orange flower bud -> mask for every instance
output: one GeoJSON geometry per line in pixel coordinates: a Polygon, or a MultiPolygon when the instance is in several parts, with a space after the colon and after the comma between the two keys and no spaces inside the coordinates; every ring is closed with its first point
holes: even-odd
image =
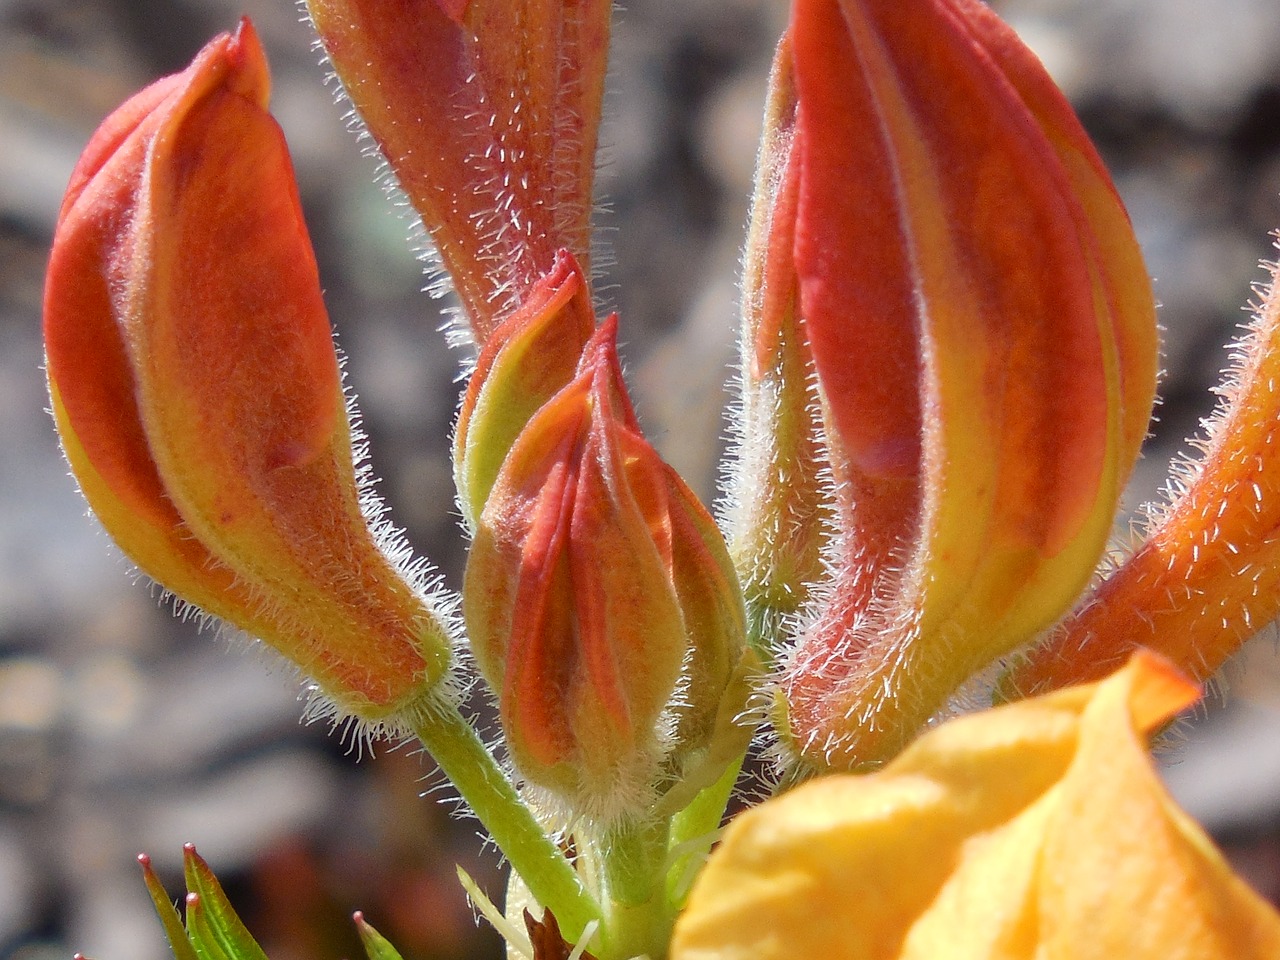
{"type": "Polygon", "coordinates": [[[1107,681],[952,720],[927,733],[884,769],[871,774],[825,776],[738,816],[700,876],[676,928],[671,960],[790,960],[799,956],[846,960],[933,960],[939,958],[1125,960],[1264,960],[1280,955],[1280,915],[1239,878],[1203,833],[1168,796],[1145,751],[1148,735],[1197,698],[1199,691],[1162,660],[1146,653],[1107,681]]]}
{"type": "Polygon", "coordinates": [[[451,648],[445,625],[379,548],[362,513],[337,357],[283,135],[267,111],[268,68],[251,25],[244,20],[236,34],[216,37],[183,73],[160,81],[125,104],[101,126],[75,171],[61,212],[47,278],[44,321],[50,394],[67,457],[91,506],[123,551],[168,591],[268,642],[302,669],[341,710],[378,723],[419,709],[447,666],[451,648]]]}
{"type": "Polygon", "coordinates": [[[741,750],[746,733],[732,725],[746,696],[743,610],[738,587],[720,535],[703,507],[642,436],[623,386],[614,343],[617,322],[611,317],[587,343],[576,378],[533,415],[505,459],[479,519],[466,574],[464,612],[477,663],[500,699],[501,719],[514,760],[525,777],[568,800],[574,812],[609,820],[647,810],[655,795],[680,781],[710,782],[723,770],[725,739],[741,750]]]}
{"type": "Polygon", "coordinates": [[[596,325],[585,277],[571,253],[561,251],[551,272],[532,287],[518,310],[498,327],[480,351],[461,408],[454,439],[454,470],[461,508],[468,528],[473,529],[506,455],[531,416],[574,378],[578,361],[596,325]]]}
{"type": "Polygon", "coordinates": [[[830,477],[825,454],[820,401],[810,348],[799,310],[799,284],[793,255],[799,170],[795,131],[796,108],[790,38],[784,37],[774,58],[743,277],[740,385],[743,399],[735,423],[737,433],[736,464],[730,475],[730,550],[742,580],[752,638],[767,648],[777,648],[787,622],[801,611],[823,575],[822,551],[832,531],[830,477]]]}
{"type": "Polygon", "coordinates": [[[486,341],[502,318],[552,266],[558,249],[567,249],[587,264],[596,143],[607,53],[611,0],[426,0],[408,5],[367,0],[307,0],[311,16],[344,88],[428,231],[478,341],[486,341]]]}
{"type": "Polygon", "coordinates": [[[783,244],[792,230],[800,325],[819,394],[838,536],[827,552],[833,575],[783,677],[787,735],[808,763],[845,766],[891,757],[971,674],[1052,623],[1085,587],[1108,537],[1118,498],[1143,436],[1155,387],[1155,322],[1149,284],[1122,205],[1076,118],[1031,53],[979,0],[796,0],[790,35],[795,104],[792,158],[777,185],[773,232],[783,244]]]}
{"type": "Polygon", "coordinates": [[[1227,376],[1228,385],[1199,462],[1186,468],[1176,497],[1156,518],[1146,540],[1086,598],[1083,605],[1003,679],[1004,694],[1036,692],[1105,676],[1123,663],[1138,646],[1156,650],[1198,678],[1207,679],[1249,638],[1280,614],[1280,424],[1280,283],[1273,267],[1271,286],[1247,336],[1239,346],[1237,366],[1227,376]]]}

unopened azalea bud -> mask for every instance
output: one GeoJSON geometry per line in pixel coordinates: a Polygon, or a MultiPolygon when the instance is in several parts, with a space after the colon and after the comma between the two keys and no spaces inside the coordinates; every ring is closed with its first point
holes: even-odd
{"type": "Polygon", "coordinates": [[[1032,54],[979,0],[797,0],[790,30],[795,93],[794,178],[779,178],[780,189],[794,189],[794,257],[800,320],[821,402],[838,535],[826,554],[832,572],[783,677],[784,736],[807,762],[818,767],[878,762],[896,753],[972,674],[1053,622],[1086,585],[1109,535],[1117,501],[1146,429],[1155,381],[1155,322],[1149,284],[1123,207],[1078,121],[1032,54]]]}
{"type": "Polygon", "coordinates": [[[562,250],[552,271],[533,286],[516,312],[500,325],[482,347],[462,403],[454,440],[454,470],[461,508],[468,528],[473,529],[508,451],[532,415],[574,378],[581,355],[596,323],[585,278],[572,254],[562,250]]]}
{"type": "Polygon", "coordinates": [[[743,399],[737,418],[737,461],[731,475],[731,551],[742,580],[751,634],[767,650],[776,648],[788,621],[801,611],[823,574],[822,550],[830,533],[832,492],[823,447],[820,400],[809,346],[799,313],[799,289],[793,253],[799,176],[795,131],[795,99],[789,38],[784,37],[774,58],[743,277],[740,385],[743,399]]]}
{"type": "Polygon", "coordinates": [[[655,796],[679,781],[715,779],[733,754],[722,749],[726,737],[740,751],[743,732],[732,724],[746,696],[744,626],[741,596],[723,542],[706,510],[642,436],[624,389],[615,349],[616,322],[611,318],[596,331],[583,354],[577,377],[531,417],[507,456],[480,516],[467,568],[464,610],[470,639],[481,671],[499,696],[501,721],[516,765],[524,777],[562,797],[576,814],[611,821],[647,811],[655,796]]]}
{"type": "Polygon", "coordinates": [[[1280,440],[1280,285],[1273,267],[1271,285],[1249,332],[1239,346],[1220,410],[1211,421],[1201,460],[1188,466],[1172,502],[1155,516],[1147,538],[1086,599],[1083,605],[1005,677],[1002,685],[1005,696],[1031,693],[1105,676],[1120,666],[1138,646],[1156,650],[1201,680],[1209,678],[1242,644],[1280,614],[1280,440]]]}
{"type": "Polygon", "coordinates": [[[462,303],[476,341],[485,342],[508,310],[552,267],[557,251],[565,247],[587,265],[597,134],[606,63],[612,0],[423,0],[405,5],[371,0],[307,0],[312,20],[345,90],[423,222],[462,303]]]}
{"type": "Polygon", "coordinates": [[[947,722],[919,739],[885,769],[871,774],[825,776],[737,817],[699,878],[672,940],[671,960],[791,960],[798,957],[900,960],[959,958],[1125,960],[1268,960],[1280,955],[1280,915],[1234,873],[1206,836],[1170,798],[1145,751],[1148,736],[1198,697],[1198,689],[1160,659],[1146,653],[1102,684],[1068,690],[947,722]]]}
{"type": "Polygon", "coordinates": [[[49,385],[64,449],[86,497],[112,537],[146,574],[184,600],[265,640],[301,668],[340,709],[372,722],[394,722],[420,709],[449,662],[450,642],[443,622],[380,549],[362,513],[338,362],[283,135],[266,110],[269,83],[266,63],[252,28],[245,20],[236,34],[215,38],[184,73],[160,81],[121,107],[97,132],[72,177],[55,236],[45,292],[44,317],[49,385]]]}

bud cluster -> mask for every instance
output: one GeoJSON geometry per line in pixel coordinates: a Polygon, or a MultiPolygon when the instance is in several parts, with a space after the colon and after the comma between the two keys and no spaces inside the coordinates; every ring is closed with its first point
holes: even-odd
{"type": "MultiPolygon", "coordinates": [[[[590,215],[611,0],[307,0],[333,70],[422,225],[460,304],[458,337],[474,346],[452,445],[457,499],[471,547],[460,593],[427,586],[369,490],[284,135],[268,111],[268,64],[251,24],[210,41],[188,68],[143,90],[104,121],[75,169],[59,216],[43,301],[49,392],[66,456],[94,513],[137,567],[183,601],[266,642],[305,673],[330,709],[375,731],[419,738],[513,864],[509,909],[532,907],[529,944],[472,884],[468,891],[519,952],[626,959],[822,956],[1081,957],[1069,934],[1104,913],[1105,956],[1167,956],[1180,944],[1179,914],[1194,918],[1195,956],[1225,960],[1241,939],[1214,917],[1235,917],[1274,956],[1280,918],[1245,890],[1156,786],[1145,756],[1147,735],[1195,697],[1201,680],[1280,610],[1280,295],[1270,291],[1242,350],[1204,456],[1134,550],[1094,580],[1151,413],[1157,362],[1155,303],[1127,213],[1084,129],[1037,59],[981,0],[796,0],[774,62],[744,267],[736,446],[728,461],[724,529],[643,434],[618,358],[619,317],[598,318],[590,284],[590,215]],[[833,774],[751,813],[711,852],[756,726],[768,718],[778,785],[833,774]],[[1096,895],[1109,880],[1091,859],[1127,841],[1128,915],[1172,873],[1179,891],[1141,944],[1096,895]],[[472,665],[496,705],[509,771],[461,711],[458,694],[472,665]],[[931,730],[974,679],[995,677],[994,698],[1024,701],[931,730]]],[[[189,854],[188,935],[162,910],[180,957],[233,929],[212,873],[189,854]]],[[[365,924],[376,957],[396,952],[365,924]]]]}

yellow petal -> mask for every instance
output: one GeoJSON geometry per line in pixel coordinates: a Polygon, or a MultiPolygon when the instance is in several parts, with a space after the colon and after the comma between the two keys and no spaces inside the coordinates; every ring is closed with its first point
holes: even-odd
{"type": "Polygon", "coordinates": [[[698,879],[673,941],[672,960],[1103,960],[1258,960],[1280,956],[1280,916],[1233,875],[1201,831],[1172,804],[1145,756],[1145,736],[1197,697],[1199,691],[1163,661],[1145,653],[1109,680],[951,721],[924,736],[879,774],[823,777],[738,817],[698,879]]]}

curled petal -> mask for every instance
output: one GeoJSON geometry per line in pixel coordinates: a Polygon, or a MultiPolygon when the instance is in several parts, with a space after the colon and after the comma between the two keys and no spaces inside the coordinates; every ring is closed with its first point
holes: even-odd
{"type": "Polygon", "coordinates": [[[1154,395],[1154,304],[1126,215],[1078,122],[1037,61],[982,4],[968,0],[799,0],[792,21],[799,176],[794,248],[801,314],[820,393],[837,502],[832,584],[799,645],[784,682],[789,733],[805,760],[819,767],[880,761],[894,754],[967,677],[1055,620],[1084,588],[1100,555],[1154,395]]]}
{"type": "Polygon", "coordinates": [[[1108,675],[1138,647],[1153,648],[1199,678],[1208,679],[1245,641],[1280,614],[1280,295],[1274,270],[1271,287],[1246,337],[1239,343],[1237,367],[1228,374],[1228,386],[1199,461],[1188,467],[1179,492],[1155,520],[1145,541],[1089,595],[1083,606],[1054,631],[1048,640],[1012,669],[1001,685],[1006,696],[1040,691],[1108,675]]]}
{"type": "Polygon", "coordinates": [[[67,456],[93,509],[124,551],[163,586],[202,609],[261,637],[306,671],[342,709],[377,722],[419,709],[449,661],[449,642],[442,622],[381,551],[362,514],[338,362],[282,133],[265,109],[268,91],[267,63],[247,20],[236,34],[214,39],[187,70],[139,94],[104,124],[73,176],[55,239],[45,292],[45,331],[51,396],[67,456]]]}
{"type": "Polygon", "coordinates": [[[1198,690],[1161,659],[1145,653],[1109,680],[951,721],[925,735],[879,773],[826,776],[738,816],[699,878],[673,938],[672,960],[789,960],[800,957],[870,960],[1041,960],[1045,958],[1161,960],[1262,960],[1280,951],[1280,916],[1233,873],[1205,836],[1168,797],[1145,752],[1146,736],[1198,697],[1198,690]]]}
{"type": "Polygon", "coordinates": [[[483,344],[503,317],[553,265],[558,249],[568,249],[585,265],[588,261],[595,154],[609,32],[610,0],[436,0],[397,5],[372,0],[308,0],[311,16],[345,89],[427,229],[460,298],[476,339],[483,344]]]}

